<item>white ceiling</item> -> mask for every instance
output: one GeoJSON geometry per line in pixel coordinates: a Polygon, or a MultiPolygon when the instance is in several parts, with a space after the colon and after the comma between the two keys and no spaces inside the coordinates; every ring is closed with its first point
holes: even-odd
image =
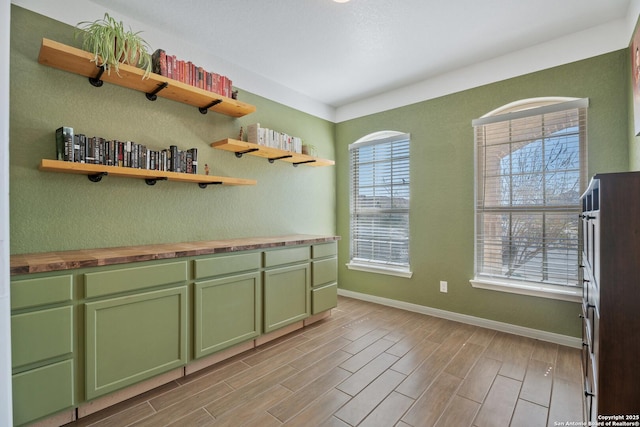
{"type": "MultiPolygon", "coordinates": [[[[523,62],[544,62],[545,50],[534,49],[559,39],[575,40],[565,44],[554,54],[574,58],[570,51],[581,33],[591,45],[603,44],[601,50],[614,50],[600,39],[607,38],[613,23],[628,23],[632,0],[355,0],[342,4],[329,0],[192,0],[187,1],[139,0],[90,0],[101,10],[116,12],[136,30],[143,29],[145,34],[161,29],[162,37],[151,35],[154,49],[175,43],[190,44],[217,59],[222,66],[244,71],[229,76],[243,89],[251,90],[245,76],[251,74],[335,110],[452,73],[481,63],[532,49],[535,54],[525,58],[523,62]]],[[[40,8],[51,7],[46,0],[14,0],[14,3],[41,3],[40,8]]],[[[626,47],[631,33],[624,36],[624,42],[616,41],[617,49],[626,47]]],[[[182,59],[196,60],[189,57],[189,49],[184,49],[182,59]]],[[[91,20],[99,17],[85,14],[82,20],[91,20]]]]}

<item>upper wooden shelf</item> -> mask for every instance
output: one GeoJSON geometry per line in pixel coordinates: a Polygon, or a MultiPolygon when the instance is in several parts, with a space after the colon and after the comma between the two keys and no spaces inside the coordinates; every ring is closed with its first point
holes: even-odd
{"type": "MultiPolygon", "coordinates": [[[[151,73],[148,78],[143,79],[144,70],[125,64],[119,64],[119,74],[113,70],[109,73],[105,72],[100,76],[99,80],[142,92],[148,94],[152,94],[162,86],[168,85],[157,93],[158,96],[197,107],[204,113],[208,110],[234,117],[241,117],[255,111],[257,107],[245,103],[156,74],[151,73]]],[[[92,60],[94,55],[89,52],[47,39],[43,38],[38,60],[40,64],[67,71],[90,78],[94,78],[99,75],[100,69],[92,60]]]]}
{"type": "Polygon", "coordinates": [[[198,184],[201,188],[205,188],[209,185],[217,184],[226,185],[255,185],[257,180],[197,174],[193,174],[152,170],[124,167],[82,163],[55,160],[43,159],[39,167],[40,170],[45,171],[87,175],[91,181],[97,182],[101,180],[103,175],[132,178],[143,179],[150,185],[154,185],[158,180],[165,180],[194,183],[198,184]]]}
{"type": "Polygon", "coordinates": [[[210,144],[214,148],[224,150],[236,153],[237,158],[245,154],[266,158],[271,162],[278,160],[289,162],[296,166],[300,164],[304,164],[310,166],[330,166],[335,164],[334,160],[329,160],[307,155],[269,147],[253,143],[241,141],[233,139],[224,139],[210,144]]]}

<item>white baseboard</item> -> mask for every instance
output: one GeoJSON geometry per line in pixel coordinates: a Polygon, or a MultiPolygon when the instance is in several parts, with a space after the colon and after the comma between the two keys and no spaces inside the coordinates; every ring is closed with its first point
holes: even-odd
{"type": "Polygon", "coordinates": [[[580,338],[529,328],[511,324],[443,310],[420,305],[386,298],[355,292],[342,289],[338,289],[338,295],[375,303],[414,312],[477,326],[499,331],[518,335],[536,339],[574,348],[582,348],[582,342],[580,338]]]}

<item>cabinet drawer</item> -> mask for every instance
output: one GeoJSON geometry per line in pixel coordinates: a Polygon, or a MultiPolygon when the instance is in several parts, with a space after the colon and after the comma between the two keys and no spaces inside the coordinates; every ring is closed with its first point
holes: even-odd
{"type": "Polygon", "coordinates": [[[325,260],[315,261],[312,264],[312,286],[317,286],[337,281],[337,259],[335,258],[323,259],[325,260]]]}
{"type": "Polygon", "coordinates": [[[13,415],[14,425],[21,425],[45,416],[50,415],[74,405],[74,388],[73,359],[64,361],[15,375],[12,376],[13,396],[13,415]]]}
{"type": "Polygon", "coordinates": [[[68,302],[72,301],[72,296],[73,275],[62,275],[64,276],[46,277],[12,281],[11,286],[11,309],[14,310],[39,306],[49,304],[68,302]]]}
{"type": "Polygon", "coordinates": [[[14,368],[41,361],[73,352],[73,308],[69,306],[15,315],[11,316],[12,352],[12,363],[14,368]]]}
{"type": "Polygon", "coordinates": [[[228,255],[196,260],[194,261],[195,279],[214,276],[223,275],[251,270],[260,268],[260,262],[261,260],[259,252],[244,254],[228,255]]]}
{"type": "Polygon", "coordinates": [[[319,258],[331,256],[335,256],[337,253],[337,242],[332,242],[330,243],[314,245],[312,247],[312,258],[319,258]]]}
{"type": "Polygon", "coordinates": [[[305,246],[303,247],[297,247],[285,249],[281,249],[264,252],[264,266],[267,267],[292,263],[305,261],[309,259],[310,255],[310,246],[305,246]]]}
{"type": "Polygon", "coordinates": [[[167,284],[183,282],[187,280],[187,262],[183,261],[153,265],[149,265],[137,267],[84,274],[85,282],[85,297],[90,298],[136,290],[167,284]]]}
{"type": "Polygon", "coordinates": [[[315,289],[312,290],[312,314],[316,314],[327,310],[333,308],[337,307],[337,283],[332,284],[315,289]]]}

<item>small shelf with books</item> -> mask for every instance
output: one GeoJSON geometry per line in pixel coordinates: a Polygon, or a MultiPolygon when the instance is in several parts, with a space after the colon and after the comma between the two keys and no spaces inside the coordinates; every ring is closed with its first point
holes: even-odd
{"type": "Polygon", "coordinates": [[[92,62],[93,55],[89,52],[44,38],[43,39],[38,59],[38,63],[87,77],[97,86],[103,81],[145,93],[148,99],[153,100],[157,97],[161,97],[197,107],[203,115],[209,110],[222,114],[234,117],[242,117],[255,111],[257,107],[175,80],[152,72],[148,78],[143,79],[144,70],[125,64],[119,64],[119,74],[114,71],[108,73],[104,72],[92,62]]]}
{"type": "Polygon", "coordinates": [[[164,171],[95,164],[81,163],[57,160],[42,159],[39,168],[42,171],[87,175],[91,181],[96,182],[100,181],[103,176],[111,176],[131,178],[144,179],[147,184],[154,185],[156,181],[165,180],[192,183],[198,184],[201,188],[205,188],[210,185],[229,185],[233,186],[242,185],[256,185],[257,180],[207,175],[164,171]]]}
{"type": "Polygon", "coordinates": [[[241,157],[245,154],[265,158],[272,163],[276,160],[284,161],[291,163],[295,166],[302,164],[309,166],[330,166],[335,164],[334,160],[329,160],[307,155],[269,147],[253,143],[232,139],[225,139],[211,143],[211,146],[214,148],[232,152],[236,154],[236,157],[241,157]]]}

